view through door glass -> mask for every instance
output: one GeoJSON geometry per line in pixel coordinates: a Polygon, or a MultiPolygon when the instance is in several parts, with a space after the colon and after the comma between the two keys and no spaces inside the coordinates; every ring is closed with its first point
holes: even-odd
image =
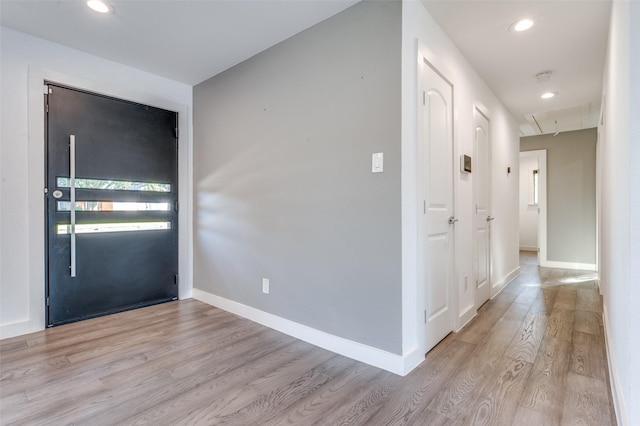
{"type": "Polygon", "coordinates": [[[47,248],[47,325],[56,325],[177,299],[178,292],[177,161],[177,113],[56,85],[48,84],[47,107],[47,248]]]}

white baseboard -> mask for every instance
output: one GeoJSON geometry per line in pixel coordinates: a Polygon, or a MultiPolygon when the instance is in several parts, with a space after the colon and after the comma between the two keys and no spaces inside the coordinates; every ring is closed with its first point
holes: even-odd
{"type": "Polygon", "coordinates": [[[406,375],[424,360],[425,354],[420,352],[416,346],[408,353],[403,356],[394,354],[366,345],[330,334],[254,308],[198,289],[193,288],[193,298],[281,332],[314,345],[402,376],[406,375]]]}
{"type": "Polygon", "coordinates": [[[465,318],[462,316],[459,317],[459,325],[456,330],[453,331],[456,333],[460,332],[463,328],[477,316],[477,311],[473,311],[472,310],[471,315],[465,315],[465,318]]]}
{"type": "Polygon", "coordinates": [[[474,303],[463,309],[465,310],[458,316],[455,326],[455,332],[459,331],[469,322],[477,315],[477,310],[474,303]]]}
{"type": "Polygon", "coordinates": [[[26,320],[24,321],[7,324],[0,325],[0,339],[4,339],[18,336],[44,330],[44,328],[42,325],[34,324],[34,322],[30,320],[26,320]]]}
{"type": "Polygon", "coordinates": [[[491,298],[493,298],[502,291],[503,288],[505,287],[514,279],[520,274],[520,266],[517,267],[496,283],[492,285],[491,290],[491,298]]]}
{"type": "Polygon", "coordinates": [[[609,375],[611,386],[612,397],[617,424],[621,426],[628,426],[628,422],[627,413],[624,401],[624,396],[620,387],[620,381],[615,362],[614,351],[613,345],[609,337],[610,335],[607,306],[603,304],[603,319],[605,342],[609,371],[609,375]]]}
{"type": "Polygon", "coordinates": [[[592,271],[596,271],[597,269],[595,264],[591,264],[570,262],[546,261],[541,260],[540,265],[542,267],[556,268],[567,269],[581,270],[592,271]]]}

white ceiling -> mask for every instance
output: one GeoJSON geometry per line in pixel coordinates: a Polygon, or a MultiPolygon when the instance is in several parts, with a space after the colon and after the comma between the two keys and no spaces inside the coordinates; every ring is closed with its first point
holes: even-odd
{"type": "MultiPolygon", "coordinates": [[[[343,10],[360,0],[112,0],[115,14],[103,16],[89,10],[82,0],[0,0],[0,25],[52,41],[187,84],[194,85],[343,10]]],[[[603,70],[609,21],[610,0],[421,0],[428,10],[490,87],[519,121],[522,135],[556,132],[596,126],[599,113],[603,70]],[[511,33],[508,26],[521,17],[531,17],[535,22],[534,28],[524,33],[511,33]],[[534,76],[541,71],[553,71],[549,82],[539,83],[534,76]],[[559,92],[552,100],[540,100],[540,94],[546,91],[559,92]]]]}
{"type": "Polygon", "coordinates": [[[0,25],[178,81],[195,85],[335,14],[358,2],[358,0],[159,0],[109,0],[116,13],[109,15],[99,15],[88,8],[83,0],[0,0],[0,25]]]}
{"type": "Polygon", "coordinates": [[[599,111],[610,14],[610,0],[553,0],[549,1],[509,0],[421,0],[431,14],[489,86],[519,121],[522,135],[556,132],[555,120],[558,124],[557,130],[564,131],[597,126],[599,111]],[[521,18],[531,18],[535,23],[530,30],[521,33],[509,32],[510,25],[521,18]],[[538,82],[535,75],[544,71],[553,71],[548,82],[538,82]],[[555,98],[542,100],[539,95],[547,91],[559,93],[555,98]]]}

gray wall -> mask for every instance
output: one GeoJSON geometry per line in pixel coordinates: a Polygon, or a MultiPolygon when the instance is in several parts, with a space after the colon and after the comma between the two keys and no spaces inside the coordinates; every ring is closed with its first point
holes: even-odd
{"type": "Polygon", "coordinates": [[[332,334],[401,355],[401,206],[400,201],[401,73],[401,2],[365,1],[194,87],[194,176],[195,196],[194,287],[332,334]],[[384,152],[384,173],[371,174],[371,153],[384,152]],[[261,294],[261,278],[270,278],[271,294],[261,294]]]}
{"type": "Polygon", "coordinates": [[[520,151],[526,151],[547,149],[547,259],[551,261],[596,264],[596,151],[597,128],[576,131],[560,133],[556,136],[544,135],[520,138],[520,151]]]}

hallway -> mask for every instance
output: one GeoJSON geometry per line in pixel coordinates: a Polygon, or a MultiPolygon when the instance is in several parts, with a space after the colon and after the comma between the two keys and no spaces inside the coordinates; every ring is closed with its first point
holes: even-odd
{"type": "Polygon", "coordinates": [[[562,425],[567,424],[616,425],[611,396],[602,322],[602,303],[595,281],[596,273],[538,267],[537,254],[529,252],[520,252],[521,273],[499,295],[485,304],[480,310],[477,317],[458,334],[450,335],[443,345],[465,342],[476,345],[470,357],[453,378],[430,404],[430,408],[446,414],[447,407],[471,407],[464,424],[562,425]]]}
{"type": "Polygon", "coordinates": [[[531,254],[521,253],[521,275],[481,308],[478,316],[457,334],[451,334],[428,354],[426,361],[404,378],[334,354],[203,303],[189,299],[66,325],[0,341],[0,420],[1,424],[83,424],[100,425],[152,423],[156,424],[311,425],[548,425],[616,425],[610,395],[601,316],[601,302],[591,273],[539,268],[531,254]]]}

